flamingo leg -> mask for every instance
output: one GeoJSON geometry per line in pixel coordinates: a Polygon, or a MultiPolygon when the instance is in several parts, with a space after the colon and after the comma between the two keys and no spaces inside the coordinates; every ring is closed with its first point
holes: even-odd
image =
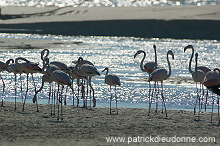
{"type": "Polygon", "coordinates": [[[149,93],[148,97],[149,101],[149,106],[148,117],[150,113],[151,103],[151,85],[149,81],[149,93]]]}
{"type": "Polygon", "coordinates": [[[26,92],[24,99],[22,111],[24,111],[25,101],[26,103],[27,94],[29,89],[28,86],[29,86],[28,82],[29,78],[29,74],[27,72],[27,81],[26,85],[27,83],[26,92]]]}
{"type": "Polygon", "coordinates": [[[116,92],[116,84],[115,86],[115,94],[116,106],[116,114],[118,114],[118,105],[116,104],[118,104],[116,92]]]}
{"type": "Polygon", "coordinates": [[[196,84],[197,96],[194,108],[194,116],[196,113],[196,107],[198,100],[199,96],[198,91],[197,82],[196,84]]]}
{"type": "Polygon", "coordinates": [[[20,92],[21,96],[20,94],[22,101],[23,104],[23,89],[22,85],[23,85],[22,81],[22,77],[20,73],[20,92]]]}
{"type": "Polygon", "coordinates": [[[156,114],[158,109],[158,105],[159,99],[158,98],[160,90],[159,87],[158,82],[156,82],[156,84],[157,88],[155,88],[156,96],[157,94],[156,99],[156,112],[155,110],[156,114]]]}
{"type": "Polygon", "coordinates": [[[217,103],[218,101],[218,118],[219,120],[218,125],[220,125],[220,113],[219,109],[220,111],[219,107],[220,103],[220,100],[219,95],[217,101],[218,99],[217,103]]]}
{"type": "Polygon", "coordinates": [[[163,91],[163,82],[161,82],[161,90],[162,88],[161,94],[163,102],[165,113],[167,118],[167,113],[166,108],[165,99],[163,93],[164,89],[163,91]]]}
{"type": "Polygon", "coordinates": [[[213,122],[212,119],[213,121],[213,116],[214,104],[214,96],[212,91],[212,108],[211,119],[211,123],[213,122]]]}
{"type": "Polygon", "coordinates": [[[149,95],[149,105],[148,116],[150,116],[150,113],[152,101],[154,95],[154,91],[156,87],[156,81],[154,84],[154,87],[152,91],[151,95],[149,95]]]}
{"type": "Polygon", "coordinates": [[[205,98],[206,96],[205,103],[205,113],[207,109],[208,96],[208,90],[206,89],[207,90],[206,94],[205,98]]]}
{"type": "Polygon", "coordinates": [[[14,80],[15,84],[14,85],[15,95],[15,109],[16,111],[16,107],[17,93],[17,76],[18,75],[14,74],[15,77],[14,78],[15,82],[14,80]]]}
{"type": "Polygon", "coordinates": [[[1,75],[0,76],[0,77],[2,81],[3,85],[2,98],[2,102],[1,106],[3,106],[4,102],[4,96],[5,88],[5,84],[3,79],[1,75]]]}
{"type": "Polygon", "coordinates": [[[61,91],[59,97],[59,101],[61,105],[61,109],[60,113],[61,121],[63,120],[63,105],[62,107],[63,103],[62,105],[63,99],[62,98],[64,97],[62,97],[64,86],[62,85],[61,91]]]}
{"type": "Polygon", "coordinates": [[[60,108],[59,105],[59,87],[60,85],[58,83],[57,96],[56,94],[57,98],[58,110],[58,115],[57,120],[59,120],[60,109],[58,108],[60,108]]]}
{"type": "Polygon", "coordinates": [[[110,95],[111,93],[110,100],[110,114],[112,114],[112,105],[111,107],[112,98],[111,85],[110,86],[110,95]]]}

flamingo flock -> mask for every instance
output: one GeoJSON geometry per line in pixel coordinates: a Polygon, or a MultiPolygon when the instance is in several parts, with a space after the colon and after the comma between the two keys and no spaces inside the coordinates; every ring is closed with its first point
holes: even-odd
{"type": "MultiPolygon", "coordinates": [[[[49,55],[50,51],[47,49],[41,50],[41,58],[43,66],[42,69],[38,63],[30,61],[22,57],[7,60],[6,63],[0,61],[0,72],[5,71],[14,74],[14,89],[15,93],[14,100],[14,109],[17,110],[16,101],[17,103],[17,75],[20,74],[20,91],[23,92],[23,85],[21,77],[22,74],[26,74],[26,89],[24,97],[21,97],[23,105],[21,110],[25,112],[25,106],[26,100],[29,90],[29,75],[31,75],[35,93],[33,99],[33,103],[36,103],[36,111],[39,112],[38,101],[38,93],[41,92],[45,85],[45,83],[49,83],[48,102],[51,107],[51,116],[55,115],[56,106],[58,110],[57,117],[58,120],[63,120],[63,106],[66,105],[66,94],[70,88],[71,91],[73,104],[74,107],[79,107],[79,99],[83,100],[83,105],[80,107],[89,108],[96,107],[95,91],[92,85],[92,77],[101,75],[93,63],[80,57],[76,61],[72,61],[73,66],[67,66],[65,63],[56,61],[50,61],[49,55]],[[35,73],[42,73],[42,81],[39,89],[36,87],[33,75],[35,73]],[[73,81],[76,78],[77,91],[75,93],[73,81]],[[87,105],[89,100],[89,106],[87,105]]],[[[172,73],[170,58],[174,60],[174,54],[172,50],[167,51],[166,55],[166,59],[168,67],[168,70],[158,65],[157,56],[156,45],[153,46],[155,57],[154,61],[151,61],[144,64],[146,57],[146,52],[142,50],[138,50],[134,55],[134,58],[143,53],[143,57],[140,63],[140,68],[142,72],[147,72],[149,85],[148,96],[149,107],[148,114],[150,117],[152,101],[156,100],[156,113],[158,106],[158,96],[160,95],[162,102],[162,112],[165,111],[166,118],[168,116],[166,106],[166,99],[164,93],[164,81],[170,77],[172,73]],[[151,82],[155,83],[151,89],[151,82]]],[[[198,61],[199,53],[194,53],[194,49],[192,45],[189,45],[184,48],[184,53],[191,48],[192,52],[189,62],[189,72],[192,76],[192,78],[196,84],[197,96],[194,109],[194,113],[196,113],[196,107],[199,106],[199,113],[201,112],[202,106],[201,101],[205,94],[204,91],[204,86],[207,87],[206,100],[207,102],[208,90],[220,96],[220,70],[216,68],[212,71],[208,68],[204,66],[198,66],[198,61]],[[193,72],[192,68],[192,63],[195,55],[195,67],[193,72]]],[[[122,86],[118,76],[109,72],[109,67],[106,67],[102,72],[106,71],[104,82],[110,86],[110,114],[118,114],[118,107],[117,109],[118,99],[116,93],[116,86],[122,86]],[[112,108],[112,100],[115,99],[116,106],[114,111],[112,108]],[[112,92],[112,86],[114,86],[114,90],[112,92]]],[[[2,96],[4,93],[5,83],[0,73],[3,87],[2,96]]],[[[2,107],[4,104],[3,97],[2,99],[2,107]]],[[[220,122],[220,114],[219,117],[219,124],[220,122]]]]}

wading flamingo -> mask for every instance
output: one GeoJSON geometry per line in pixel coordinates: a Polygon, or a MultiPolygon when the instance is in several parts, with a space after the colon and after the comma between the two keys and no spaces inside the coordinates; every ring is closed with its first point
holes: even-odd
{"type": "MultiPolygon", "coordinates": [[[[3,106],[4,101],[4,97],[3,96],[4,96],[5,88],[5,83],[0,73],[0,79],[1,77],[3,87],[2,91],[2,95],[1,94],[2,98],[2,102],[1,106],[3,106]]],[[[0,62],[0,72],[6,71],[7,67],[6,63],[5,63],[1,61],[0,62]]]]}
{"type": "MultiPolygon", "coordinates": [[[[56,119],[60,120],[59,119],[63,120],[63,116],[62,101],[62,96],[63,90],[65,85],[69,87],[72,91],[74,95],[75,94],[74,91],[73,87],[72,86],[72,82],[69,76],[69,75],[64,72],[60,70],[55,70],[51,75],[51,77],[52,81],[56,82],[58,85],[58,95],[57,99],[58,101],[61,105],[60,111],[59,108],[59,103],[58,106],[58,118],[56,119]],[[62,86],[60,94],[59,92],[59,88],[60,84],[62,86]],[[59,115],[60,113],[60,117],[59,115]]],[[[78,101],[78,98],[77,99],[78,101]]]]}
{"type": "Polygon", "coordinates": [[[115,86],[115,91],[114,91],[116,103],[116,114],[118,114],[117,103],[116,88],[117,84],[118,86],[122,86],[121,85],[119,77],[114,74],[109,74],[108,71],[109,73],[109,69],[107,66],[102,72],[106,71],[105,78],[105,83],[109,85],[110,85],[110,91],[111,95],[110,100],[110,114],[112,114],[112,108],[111,104],[112,100],[113,99],[111,86],[115,86]]]}
{"type": "MultiPolygon", "coordinates": [[[[135,59],[137,55],[143,53],[144,55],[140,63],[140,68],[143,72],[147,72],[150,77],[150,74],[156,69],[157,69],[158,64],[157,63],[157,56],[156,49],[156,45],[153,45],[155,56],[155,61],[148,62],[144,64],[144,61],[146,57],[146,52],[142,50],[137,51],[135,55],[134,56],[135,59]]],[[[151,85],[149,81],[149,96],[148,94],[149,98],[149,106],[150,108],[151,98],[151,85]]],[[[156,86],[156,81],[155,84],[154,86],[156,86]]]]}
{"type": "MultiPolygon", "coordinates": [[[[83,58],[81,57],[79,57],[77,67],[79,69],[82,74],[82,76],[84,76],[88,78],[87,80],[87,84],[90,88],[91,89],[93,94],[92,93],[93,99],[93,107],[97,106],[96,105],[96,100],[94,94],[94,90],[91,83],[92,76],[94,76],[99,75],[100,77],[100,74],[96,68],[92,65],[88,64],[83,64],[83,58]]],[[[90,97],[90,105],[91,103],[91,95],[90,97]]],[[[87,101],[86,99],[86,103],[87,105],[87,101]]]]}
{"type": "MultiPolygon", "coordinates": [[[[174,55],[172,51],[173,50],[169,50],[167,53],[167,61],[169,69],[169,71],[167,71],[167,70],[163,68],[159,68],[155,70],[151,73],[149,78],[148,81],[149,83],[150,81],[159,82],[160,80],[161,84],[161,95],[163,102],[163,103],[165,110],[166,117],[167,117],[167,113],[166,108],[165,101],[163,93],[163,81],[167,79],[171,76],[171,67],[169,59],[169,55],[173,56],[172,57],[172,59],[174,59],[174,55]]],[[[149,114],[150,112],[150,106],[149,108],[149,114]]]]}
{"type": "MultiPolygon", "coordinates": [[[[189,45],[184,48],[184,52],[186,52],[187,49],[192,49],[192,52],[189,63],[189,68],[188,68],[190,73],[192,74],[193,70],[192,72],[191,66],[192,60],[194,56],[194,47],[191,45],[189,45]]],[[[204,74],[205,74],[210,71],[212,70],[205,66],[197,66],[197,70],[200,70],[204,72],[204,74]]],[[[204,95],[204,91],[202,83],[200,87],[200,93],[201,91],[203,96],[204,95]]],[[[207,102],[208,95],[208,91],[207,89],[206,96],[206,100],[207,102]]],[[[206,102],[205,104],[205,112],[206,110],[206,102]]],[[[197,92],[198,94],[198,89],[197,92]]]]}
{"type": "MultiPolygon", "coordinates": [[[[15,62],[16,66],[19,71],[19,72],[23,72],[26,73],[27,77],[27,85],[26,94],[25,94],[23,106],[22,111],[24,111],[24,108],[27,96],[28,90],[29,90],[28,85],[29,73],[30,75],[31,73],[32,77],[34,83],[33,73],[38,73],[42,71],[42,70],[38,65],[40,64],[32,62],[31,62],[28,60],[24,58],[20,57],[19,57],[15,59],[15,62]],[[23,63],[19,63],[20,59],[22,61],[26,61],[23,63]]],[[[35,87],[35,82],[34,85],[35,87]]],[[[36,90],[36,87],[35,88],[36,90]]]]}
{"type": "MultiPolygon", "coordinates": [[[[218,95],[220,95],[220,70],[217,68],[216,68],[212,71],[207,72],[207,74],[206,74],[204,82],[203,81],[204,86],[206,86],[208,90],[209,90],[213,93],[217,94],[218,95]]],[[[213,101],[212,103],[212,107],[211,122],[212,122],[213,113],[214,97],[212,96],[213,101]]],[[[218,111],[219,123],[217,124],[220,124],[219,106],[219,96],[218,97],[218,102],[217,100],[218,106],[218,111]]]]}

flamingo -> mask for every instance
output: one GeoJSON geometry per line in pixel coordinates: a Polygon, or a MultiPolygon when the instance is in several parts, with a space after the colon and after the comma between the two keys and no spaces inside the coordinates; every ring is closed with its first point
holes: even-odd
{"type": "Polygon", "coordinates": [[[197,97],[194,109],[194,113],[196,110],[196,106],[198,98],[199,100],[199,114],[200,112],[200,104],[201,100],[200,102],[200,97],[198,93],[197,83],[201,84],[200,85],[200,92],[202,90],[201,87],[205,77],[205,73],[201,70],[198,70],[197,63],[198,57],[198,53],[196,53],[195,56],[195,71],[190,73],[192,74],[192,77],[193,79],[196,84],[197,93],[197,97]]]}
{"type": "Polygon", "coordinates": [[[17,74],[19,74],[20,75],[21,89],[21,93],[22,91],[22,83],[21,74],[24,72],[18,70],[17,65],[15,64],[13,59],[9,59],[6,63],[7,65],[7,69],[6,69],[10,74],[11,72],[14,73],[14,83],[15,97],[15,111],[16,109],[16,105],[17,91],[17,74]]]}
{"type": "MultiPolygon", "coordinates": [[[[206,86],[208,90],[209,90],[213,93],[218,94],[216,95],[220,95],[220,70],[217,68],[216,68],[212,71],[207,72],[207,74],[206,74],[204,82],[203,81],[204,86],[206,86]]],[[[218,109],[219,125],[220,123],[219,107],[219,97],[218,99],[218,109]]],[[[214,97],[213,99],[212,108],[211,121],[212,123],[213,111],[214,97]]]]}
{"type": "Polygon", "coordinates": [[[109,74],[108,71],[109,73],[109,69],[107,66],[102,72],[106,71],[105,78],[105,83],[109,85],[110,85],[110,90],[111,94],[110,101],[110,114],[112,114],[111,104],[113,96],[112,98],[112,91],[111,86],[115,86],[115,93],[116,107],[117,113],[115,114],[118,114],[117,105],[117,99],[116,92],[116,88],[117,84],[119,86],[121,86],[121,83],[119,77],[114,74],[109,74]]]}
{"type": "MultiPolygon", "coordinates": [[[[172,59],[174,59],[174,55],[172,51],[173,50],[169,50],[167,53],[167,62],[169,67],[169,71],[167,71],[167,70],[163,68],[159,68],[155,70],[151,73],[149,78],[148,81],[149,83],[150,81],[159,82],[160,80],[161,84],[161,95],[163,102],[165,110],[166,116],[167,118],[167,113],[166,109],[164,96],[163,93],[163,81],[167,79],[171,76],[171,67],[170,62],[168,57],[169,57],[170,54],[172,57],[172,59]]],[[[150,108],[149,111],[150,113],[150,108]]]]}
{"type": "MultiPolygon", "coordinates": [[[[33,98],[33,103],[35,103],[35,101],[37,105],[37,94],[43,89],[43,87],[45,82],[48,82],[50,87],[49,95],[49,99],[50,101],[51,90],[52,86],[51,88],[52,79],[51,81],[51,74],[54,72],[52,71],[59,70],[61,69],[55,65],[51,64],[49,64],[49,59],[46,55],[44,58],[42,56],[42,52],[41,54],[41,59],[43,59],[43,63],[42,73],[45,74],[42,77],[42,84],[39,90],[37,90],[33,98]]],[[[37,107],[37,111],[39,111],[38,106],[37,107]]],[[[41,51],[43,52],[46,50],[41,51]]]]}
{"type": "MultiPolygon", "coordinates": [[[[184,51],[185,53],[187,49],[192,49],[192,52],[189,63],[189,71],[192,75],[193,70],[192,72],[191,66],[192,60],[194,56],[194,47],[191,45],[187,45],[189,46],[184,47],[184,51]]],[[[210,71],[211,71],[211,69],[205,66],[197,66],[197,70],[200,70],[204,72],[204,74],[205,74],[210,71]]],[[[207,100],[208,95],[208,91],[207,89],[206,96],[206,102],[207,100]]],[[[200,90],[203,90],[203,86],[202,84],[200,90]]],[[[204,95],[204,91],[202,91],[203,96],[204,95]]],[[[206,110],[206,105],[205,107],[205,112],[206,110]]]]}
{"type": "MultiPolygon", "coordinates": [[[[27,85],[26,94],[24,100],[22,111],[24,111],[24,108],[26,100],[27,94],[29,89],[28,88],[28,82],[29,72],[32,76],[33,81],[34,83],[33,73],[38,73],[42,71],[42,70],[38,65],[40,64],[32,62],[31,62],[28,60],[24,58],[20,57],[19,57],[15,59],[15,63],[17,68],[19,71],[19,72],[23,72],[27,74],[27,85]],[[23,63],[19,63],[19,60],[26,61],[23,63]]],[[[35,93],[36,91],[36,86],[35,88],[35,93]]]]}
{"type": "MultiPolygon", "coordinates": [[[[85,90],[84,91],[85,87],[83,84],[83,80],[81,83],[80,80],[87,79],[89,79],[87,77],[83,76],[81,71],[78,69],[77,65],[74,67],[69,67],[71,70],[69,74],[72,78],[72,79],[76,79],[77,80],[78,92],[78,96],[79,98],[79,94],[80,88],[81,86],[82,98],[84,102],[83,108],[84,107],[86,107],[85,101],[84,98],[85,100],[84,96],[85,90]]],[[[74,103],[73,104],[74,106],[74,103]]]]}
{"type": "Polygon", "coordinates": [[[56,119],[60,120],[59,119],[63,120],[63,116],[62,103],[62,93],[64,88],[64,84],[65,85],[71,88],[71,89],[74,95],[74,89],[73,89],[71,80],[69,76],[69,75],[64,72],[60,70],[55,70],[51,75],[51,77],[52,81],[56,82],[58,85],[58,93],[59,91],[59,87],[61,84],[62,88],[60,94],[58,97],[58,101],[60,102],[61,106],[61,110],[60,112],[61,118],[59,118],[59,103],[58,106],[58,118],[56,119]]]}
{"type": "MultiPolygon", "coordinates": [[[[96,105],[96,100],[94,96],[94,90],[91,83],[92,76],[94,76],[99,75],[100,77],[100,74],[96,68],[92,65],[88,64],[83,64],[83,58],[81,57],[79,57],[78,62],[80,64],[77,64],[77,68],[79,69],[82,74],[82,76],[88,77],[87,82],[88,86],[89,86],[93,93],[93,107],[97,106],[96,105]]],[[[91,95],[90,97],[90,105],[91,103],[91,95]]]]}
{"type": "MultiPolygon", "coordinates": [[[[6,65],[7,67],[6,63],[5,63],[1,61],[0,62],[0,72],[2,72],[6,70],[6,65]]],[[[4,100],[3,102],[4,98],[3,97],[5,89],[5,84],[3,79],[0,73],[0,77],[2,81],[3,86],[2,97],[2,102],[1,106],[3,106],[3,104],[4,100]]]]}
{"type": "Polygon", "coordinates": [[[199,111],[200,109],[200,97],[199,97],[197,84],[198,82],[200,85],[200,93],[202,89],[202,84],[204,80],[205,76],[205,74],[209,71],[207,70],[212,71],[206,67],[202,66],[198,66],[197,64],[198,60],[198,53],[195,54],[195,70],[194,72],[191,68],[191,64],[193,57],[194,53],[194,49],[192,45],[189,45],[184,48],[184,52],[189,48],[193,49],[192,50],[192,54],[190,58],[189,66],[188,70],[189,68],[189,71],[192,75],[192,77],[195,83],[196,83],[197,97],[194,109],[194,115],[196,111],[196,107],[198,99],[199,99],[199,111]]]}
{"type": "MultiPolygon", "coordinates": [[[[143,53],[144,55],[142,59],[140,64],[140,68],[143,72],[147,72],[150,78],[150,74],[156,69],[157,69],[158,64],[157,63],[157,56],[156,49],[156,45],[153,45],[155,56],[155,61],[148,62],[144,64],[144,61],[146,57],[146,52],[142,50],[138,50],[134,56],[135,59],[137,55],[143,53]]],[[[149,109],[151,105],[151,95],[150,97],[151,93],[151,85],[149,81],[149,109]]],[[[154,86],[155,87],[156,85],[156,81],[154,86]]]]}

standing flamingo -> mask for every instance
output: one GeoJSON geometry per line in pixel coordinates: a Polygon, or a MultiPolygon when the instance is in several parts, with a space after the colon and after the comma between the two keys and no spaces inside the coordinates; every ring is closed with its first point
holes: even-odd
{"type": "MultiPolygon", "coordinates": [[[[209,90],[213,93],[218,94],[216,95],[220,95],[220,70],[217,68],[216,68],[212,71],[207,72],[207,74],[205,76],[204,83],[203,81],[204,86],[206,86],[208,90],[209,90]]],[[[211,122],[212,122],[213,112],[214,108],[213,110],[214,106],[213,108],[214,104],[214,99],[212,95],[213,102],[212,103],[212,107],[211,122]]],[[[219,125],[220,123],[219,107],[219,106],[219,97],[217,102],[218,104],[218,109],[219,125]]]]}
{"type": "Polygon", "coordinates": [[[199,114],[200,112],[200,106],[201,102],[200,104],[201,100],[200,95],[198,93],[197,83],[201,84],[200,85],[200,93],[202,89],[202,84],[204,80],[205,76],[205,74],[202,70],[198,70],[197,64],[198,58],[198,53],[196,53],[195,56],[195,71],[190,73],[192,74],[192,77],[193,79],[196,84],[197,93],[197,97],[194,109],[194,114],[196,111],[196,106],[199,99],[199,114]]]}
{"type": "MultiPolygon", "coordinates": [[[[94,94],[94,90],[91,83],[92,76],[94,76],[99,75],[100,77],[100,74],[96,68],[92,65],[88,64],[82,64],[83,62],[83,58],[81,57],[80,56],[78,60],[79,64],[77,64],[77,68],[79,69],[82,74],[82,76],[88,77],[87,81],[87,85],[89,86],[92,91],[93,95],[93,107],[97,106],[96,105],[96,100],[94,94]]],[[[90,97],[90,105],[91,103],[91,95],[90,97]]]]}
{"type": "Polygon", "coordinates": [[[58,102],[61,104],[61,108],[60,111],[59,110],[59,103],[58,106],[58,118],[56,119],[60,120],[59,119],[63,120],[63,116],[62,103],[62,94],[64,87],[64,85],[66,85],[71,88],[71,89],[74,95],[74,90],[72,86],[72,82],[69,76],[70,75],[68,75],[64,72],[60,70],[56,70],[51,74],[51,78],[53,82],[54,80],[58,85],[58,91],[59,93],[59,88],[60,84],[62,87],[61,91],[57,98],[58,102]],[[59,118],[59,112],[61,113],[60,114],[61,118],[59,118]]]}
{"type": "MultiPolygon", "coordinates": [[[[174,55],[172,51],[173,50],[169,50],[167,53],[167,62],[169,67],[169,71],[167,71],[167,70],[163,68],[159,68],[155,70],[151,73],[149,78],[148,81],[148,82],[153,81],[157,82],[160,81],[161,83],[161,95],[163,102],[165,110],[166,116],[167,118],[167,113],[166,109],[164,96],[163,93],[163,81],[167,79],[171,76],[171,67],[170,62],[168,57],[169,57],[170,54],[172,57],[172,59],[174,59],[174,55]]],[[[149,111],[150,113],[150,110],[149,111]]]]}
{"type": "MultiPolygon", "coordinates": [[[[15,63],[19,72],[23,72],[26,73],[27,77],[27,85],[26,94],[25,94],[23,106],[22,111],[24,111],[25,101],[26,103],[27,94],[29,89],[28,87],[28,83],[29,73],[33,76],[32,77],[34,83],[33,73],[37,73],[41,72],[42,69],[38,66],[40,64],[32,62],[31,62],[28,60],[24,58],[20,57],[19,57],[15,59],[15,63]],[[23,63],[19,63],[19,60],[24,61],[26,62],[23,63]]],[[[36,90],[36,87],[35,88],[36,90]]]]}
{"type": "MultiPolygon", "coordinates": [[[[7,66],[6,63],[5,63],[1,61],[0,62],[0,72],[1,72],[5,71],[7,66]]],[[[2,97],[2,102],[1,106],[3,106],[4,98],[3,99],[5,88],[5,84],[3,79],[0,73],[0,77],[2,81],[3,86],[2,97]]]]}
{"type": "Polygon", "coordinates": [[[10,59],[6,62],[7,66],[7,70],[10,74],[11,72],[14,73],[14,83],[15,97],[15,111],[16,109],[16,105],[17,91],[17,74],[19,74],[20,75],[21,89],[21,93],[22,91],[22,83],[21,74],[24,72],[18,70],[17,65],[15,64],[13,59],[10,59]]]}
{"type": "MultiPolygon", "coordinates": [[[[192,52],[189,63],[189,71],[192,75],[193,70],[192,72],[191,66],[192,60],[194,56],[194,47],[191,45],[189,45],[184,48],[184,52],[186,52],[187,49],[192,49],[192,52]]],[[[204,72],[204,74],[205,74],[210,71],[212,70],[205,66],[197,66],[197,70],[200,70],[204,72]]],[[[203,96],[204,94],[203,85],[201,85],[200,91],[202,91],[203,96]]],[[[208,91],[207,89],[206,96],[206,102],[207,102],[208,95],[208,91]]],[[[206,103],[205,104],[205,112],[206,110],[206,103]]]]}
{"type": "MultiPolygon", "coordinates": [[[[153,45],[155,56],[155,61],[148,62],[144,64],[144,61],[146,57],[146,52],[142,50],[137,51],[135,55],[134,56],[135,59],[137,55],[143,53],[144,55],[142,59],[140,64],[140,68],[143,72],[147,72],[150,78],[150,74],[156,69],[157,69],[157,64],[158,66],[157,61],[157,56],[156,49],[156,45],[153,45]]],[[[149,109],[151,105],[151,85],[149,81],[149,96],[148,94],[149,98],[149,109]]],[[[155,88],[156,86],[156,81],[154,86],[155,88]]]]}
{"type": "Polygon", "coordinates": [[[117,113],[115,114],[118,114],[117,103],[116,88],[117,84],[118,86],[122,86],[121,85],[119,77],[113,74],[109,74],[108,71],[109,73],[109,69],[107,66],[102,72],[106,71],[105,78],[105,83],[109,85],[110,85],[110,90],[111,94],[110,101],[110,114],[112,114],[112,111],[111,106],[112,108],[111,103],[113,98],[112,95],[112,91],[111,86],[115,86],[115,95],[116,105],[116,109],[117,113]]]}

